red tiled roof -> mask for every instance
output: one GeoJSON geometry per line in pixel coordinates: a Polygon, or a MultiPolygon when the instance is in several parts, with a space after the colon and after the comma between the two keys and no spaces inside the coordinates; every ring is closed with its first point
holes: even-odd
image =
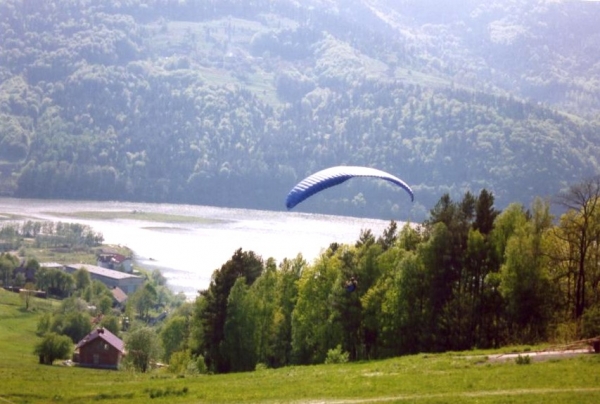
{"type": "Polygon", "coordinates": [[[124,353],[124,342],[108,330],[104,328],[97,328],[90,333],[86,336],[77,344],[76,349],[78,349],[83,346],[84,346],[97,338],[100,338],[112,346],[120,352],[124,353]]]}
{"type": "Polygon", "coordinates": [[[104,262],[113,261],[119,263],[121,263],[129,259],[131,259],[130,258],[118,253],[101,253],[97,255],[99,259],[104,262]]]}

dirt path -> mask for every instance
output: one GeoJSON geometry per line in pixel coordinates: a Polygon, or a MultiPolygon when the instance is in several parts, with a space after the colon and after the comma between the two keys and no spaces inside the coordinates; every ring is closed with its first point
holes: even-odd
{"type": "Polygon", "coordinates": [[[487,356],[489,361],[494,362],[514,361],[518,357],[529,357],[533,361],[538,361],[572,357],[582,355],[593,354],[592,350],[583,348],[581,349],[560,350],[542,351],[536,351],[517,353],[505,354],[491,355],[487,356]]]}

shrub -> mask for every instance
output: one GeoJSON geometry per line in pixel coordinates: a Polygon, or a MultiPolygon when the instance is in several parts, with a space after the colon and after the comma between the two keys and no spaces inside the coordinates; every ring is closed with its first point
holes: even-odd
{"type": "Polygon", "coordinates": [[[600,335],[600,307],[596,306],[591,308],[586,309],[582,317],[582,336],[585,338],[593,338],[600,335]]]}
{"type": "Polygon", "coordinates": [[[527,365],[531,363],[531,358],[529,355],[525,355],[523,356],[519,354],[515,359],[516,364],[519,365],[527,365]]]}
{"type": "Polygon", "coordinates": [[[208,373],[207,372],[207,369],[204,357],[202,355],[198,355],[195,362],[195,366],[197,373],[204,374],[208,373]]]}
{"type": "Polygon", "coordinates": [[[183,396],[187,394],[189,390],[187,386],[185,386],[180,390],[169,387],[163,389],[157,388],[145,389],[151,399],[172,396],[183,396]]]}
{"type": "Polygon", "coordinates": [[[132,365],[134,369],[143,373],[151,369],[151,367],[161,355],[160,349],[160,345],[158,337],[153,329],[147,327],[143,327],[131,332],[129,332],[126,338],[125,345],[128,352],[125,361],[132,365]]]}
{"type": "Polygon", "coordinates": [[[50,330],[53,319],[52,318],[52,314],[50,313],[44,313],[40,318],[37,325],[36,331],[36,335],[40,336],[41,337],[45,335],[50,330]]]}
{"type": "Polygon", "coordinates": [[[168,371],[171,373],[180,374],[187,373],[191,370],[193,374],[194,372],[190,368],[190,364],[193,364],[191,354],[189,350],[182,351],[173,352],[169,361],[169,366],[168,371]]]}
{"type": "Polygon", "coordinates": [[[67,336],[59,335],[55,333],[49,333],[35,346],[34,353],[39,356],[40,363],[50,365],[57,359],[67,359],[71,356],[72,346],[71,339],[67,336]]]}
{"type": "Polygon", "coordinates": [[[347,352],[342,351],[341,345],[338,345],[337,347],[328,351],[327,354],[325,361],[325,364],[332,364],[347,363],[349,360],[349,353],[347,352]]]}
{"type": "Polygon", "coordinates": [[[578,323],[575,321],[571,321],[569,322],[565,322],[558,324],[552,334],[552,342],[565,344],[577,340],[579,337],[578,323]]]}

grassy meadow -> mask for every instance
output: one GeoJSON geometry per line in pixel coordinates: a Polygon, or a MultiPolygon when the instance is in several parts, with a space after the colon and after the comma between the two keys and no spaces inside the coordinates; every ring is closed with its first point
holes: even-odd
{"type": "Polygon", "coordinates": [[[260,370],[253,372],[223,375],[177,376],[160,369],[144,374],[121,371],[96,370],[66,366],[57,360],[53,366],[39,365],[32,351],[37,339],[35,332],[38,317],[58,303],[51,300],[36,299],[33,310],[25,312],[23,303],[17,294],[0,290],[0,403],[146,403],[150,402],[183,403],[435,403],[600,403],[600,355],[589,354],[567,359],[543,361],[520,365],[513,361],[490,363],[485,355],[492,352],[447,353],[430,355],[422,354],[386,360],[335,365],[304,366],[260,370]]]}

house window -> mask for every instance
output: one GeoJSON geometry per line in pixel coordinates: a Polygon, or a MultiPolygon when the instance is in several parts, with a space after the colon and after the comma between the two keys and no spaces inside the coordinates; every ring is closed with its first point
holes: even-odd
{"type": "Polygon", "coordinates": [[[93,354],[93,363],[97,365],[98,363],[99,365],[99,354],[93,354]]]}

